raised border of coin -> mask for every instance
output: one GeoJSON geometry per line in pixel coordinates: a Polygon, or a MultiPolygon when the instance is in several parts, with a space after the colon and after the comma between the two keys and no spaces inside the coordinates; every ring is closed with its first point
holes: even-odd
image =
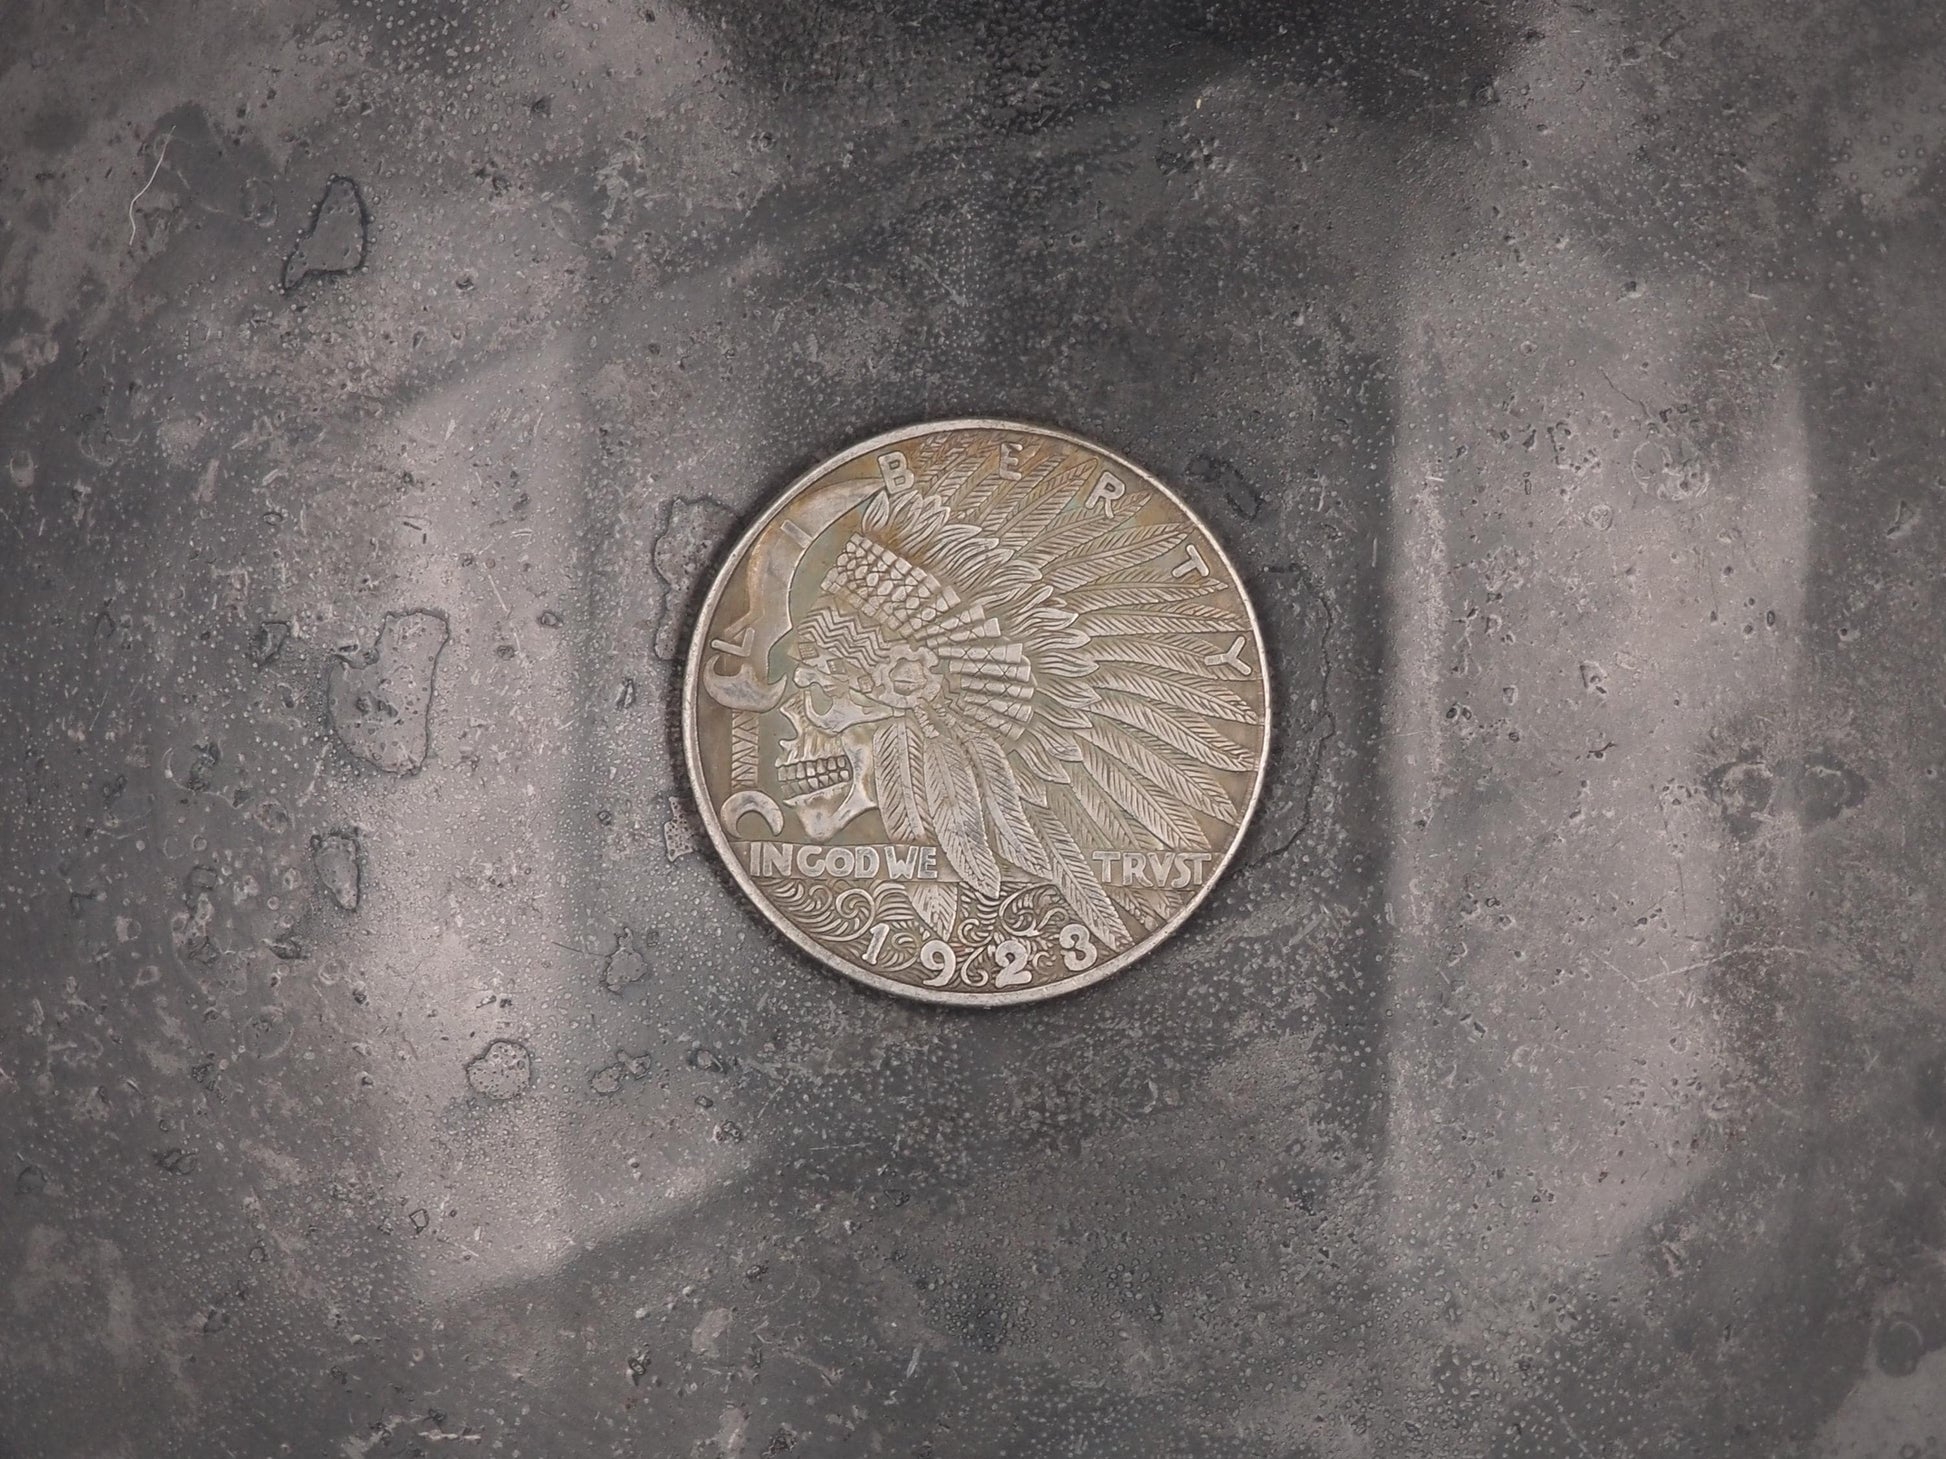
{"type": "MultiPolygon", "coordinates": [[[[1120,453],[1066,430],[995,418],[959,418],[924,422],[880,434],[852,446],[800,474],[743,533],[732,550],[723,557],[696,619],[682,682],[682,724],[685,759],[700,816],[713,846],[745,895],[794,944],[826,966],[879,991],[934,1004],[990,1008],[1037,1002],[1090,987],[1139,961],[1180,930],[1206,898],[1235,858],[1262,795],[1272,737],[1272,682],[1260,620],[1234,562],[1205,522],[1164,482],[1120,453]],[[737,853],[730,829],[723,826],[699,744],[698,709],[706,667],[727,649],[715,622],[726,588],[739,577],[757,544],[804,493],[863,458],[918,444],[928,438],[961,431],[981,431],[1051,439],[1094,456],[1122,489],[1139,486],[1163,497],[1181,517],[1201,548],[1214,554],[1214,565],[1228,576],[1255,659],[1262,697],[1256,752],[1227,844],[1209,854],[1210,865],[1186,902],[1159,926],[1105,957],[1089,946],[1094,960],[1062,977],[1025,986],[962,988],[916,984],[879,973],[840,954],[803,929],[761,889],[737,853]]],[[[1189,555],[1202,561],[1193,546],[1189,555]]]]}

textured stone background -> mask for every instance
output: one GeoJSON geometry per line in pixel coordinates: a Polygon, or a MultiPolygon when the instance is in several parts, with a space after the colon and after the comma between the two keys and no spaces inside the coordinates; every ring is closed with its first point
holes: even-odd
{"type": "Polygon", "coordinates": [[[899,0],[14,0],[0,18],[0,1455],[502,1455],[1933,1456],[1946,1453],[1946,1075],[1940,664],[1946,19],[1922,1],[946,5],[899,0]],[[1098,436],[1178,483],[1244,563],[1276,640],[1284,735],[1247,861],[1163,954],[1075,999],[991,1016],[908,1008],[822,975],[754,922],[694,840],[673,745],[675,663],[694,590],[738,521],[806,464],[880,428],[953,413],[1016,414],[1098,436]]]}

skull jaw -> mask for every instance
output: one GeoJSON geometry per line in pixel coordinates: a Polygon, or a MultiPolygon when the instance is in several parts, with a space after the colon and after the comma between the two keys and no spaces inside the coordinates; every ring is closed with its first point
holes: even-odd
{"type": "Polygon", "coordinates": [[[828,840],[861,814],[875,807],[875,801],[866,789],[865,780],[854,757],[853,778],[844,784],[799,796],[787,802],[809,839],[820,842],[828,840]]]}
{"type": "Polygon", "coordinates": [[[849,774],[838,784],[785,797],[784,802],[796,815],[803,832],[814,841],[825,842],[877,803],[872,789],[878,719],[848,701],[835,701],[825,714],[816,713],[801,694],[781,707],[795,734],[782,748],[778,769],[843,754],[849,774]]]}
{"type": "MultiPolygon", "coordinates": [[[[877,804],[872,789],[875,757],[870,724],[852,725],[835,739],[802,731],[788,748],[815,762],[822,758],[813,752],[823,750],[832,755],[843,754],[849,774],[839,783],[784,798],[806,835],[819,843],[830,839],[852,821],[877,804]]],[[[795,758],[779,766],[804,763],[795,758]]]]}

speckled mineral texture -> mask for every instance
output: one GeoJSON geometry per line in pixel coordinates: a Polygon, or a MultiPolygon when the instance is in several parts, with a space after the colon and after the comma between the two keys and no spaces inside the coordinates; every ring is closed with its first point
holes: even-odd
{"type": "Polygon", "coordinates": [[[901,0],[15,0],[0,22],[0,1151],[0,1446],[7,1459],[151,1455],[1221,1456],[1938,1455],[1946,1451],[1946,788],[1941,781],[1946,16],[1919,0],[946,4],[901,0]],[[1074,999],[983,1017],[902,1006],[822,975],[759,924],[695,838],[671,729],[688,616],[735,526],[806,465],[880,428],[952,414],[1018,415],[1098,437],[1178,484],[1243,566],[1273,642],[1280,731],[1265,803],[1241,862],[1184,934],[1140,967],[1074,999]]]}

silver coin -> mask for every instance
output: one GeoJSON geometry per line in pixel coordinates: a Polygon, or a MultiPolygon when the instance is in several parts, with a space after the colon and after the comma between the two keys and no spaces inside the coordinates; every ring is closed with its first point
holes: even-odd
{"type": "Polygon", "coordinates": [[[1236,569],[1209,530],[1162,482],[1115,452],[1060,431],[991,419],[918,425],[858,444],[796,480],[740,540],[704,601],[684,676],[684,735],[689,770],[709,837],[752,902],[796,944],[836,970],[883,990],[936,1003],[994,1006],[1044,999],[1100,981],[1151,951],[1183,924],[1230,862],[1261,789],[1268,746],[1269,694],[1262,632],[1236,569]]]}

